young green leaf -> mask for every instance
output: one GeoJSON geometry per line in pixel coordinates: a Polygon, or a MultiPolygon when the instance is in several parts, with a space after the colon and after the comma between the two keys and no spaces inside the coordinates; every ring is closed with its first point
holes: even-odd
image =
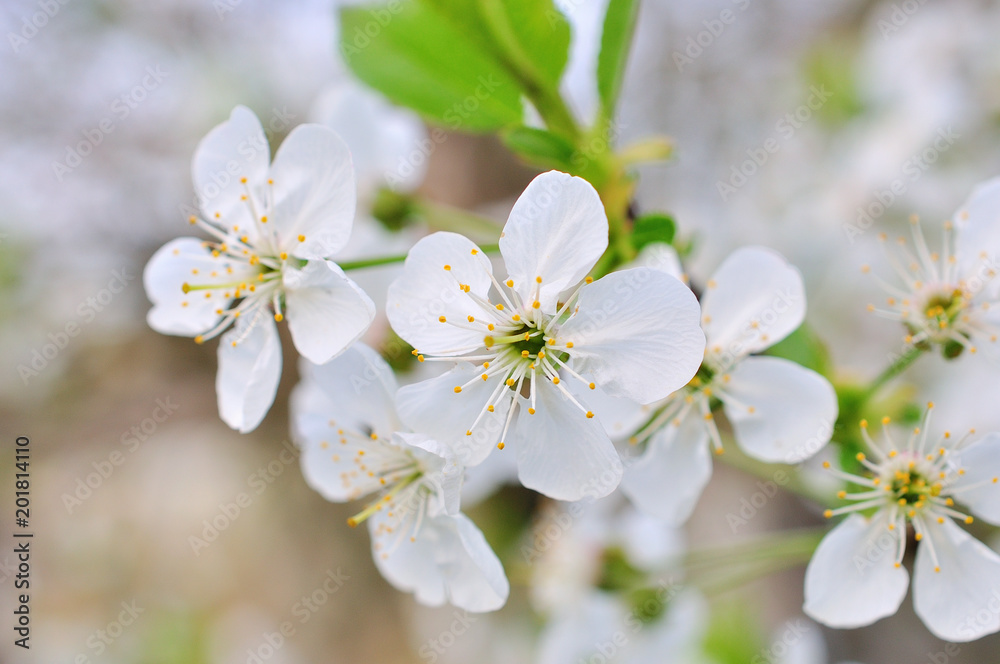
{"type": "Polygon", "coordinates": [[[502,138],[505,144],[514,152],[532,164],[548,168],[554,168],[569,172],[571,168],[574,146],[560,136],[546,130],[523,126],[516,126],[502,133],[502,138]]]}
{"type": "Polygon", "coordinates": [[[632,234],[633,245],[637,251],[649,244],[656,243],[672,243],[676,230],[676,225],[674,219],[668,215],[657,213],[652,213],[640,217],[635,221],[632,234]]]}
{"type": "Polygon", "coordinates": [[[639,8],[639,0],[610,0],[604,23],[597,69],[597,86],[604,116],[609,119],[614,117],[614,112],[623,81],[639,8]]]}
{"type": "Polygon", "coordinates": [[[412,0],[404,3],[396,2],[377,7],[349,7],[341,10],[341,52],[347,64],[358,77],[397,103],[412,108],[433,122],[455,130],[478,132],[492,131],[521,122],[523,89],[478,35],[470,33],[427,0],[412,0]]]}

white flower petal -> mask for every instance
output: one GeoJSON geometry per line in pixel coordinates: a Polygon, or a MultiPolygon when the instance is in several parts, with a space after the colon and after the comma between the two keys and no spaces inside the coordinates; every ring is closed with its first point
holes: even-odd
{"type": "Polygon", "coordinates": [[[295,256],[304,259],[328,258],[341,249],[349,239],[354,218],[356,202],[355,179],[349,151],[346,144],[329,128],[313,124],[296,126],[277,150],[271,170],[273,197],[272,219],[267,224],[268,230],[278,235],[277,246],[295,256]]]}
{"type": "Polygon", "coordinates": [[[748,357],[731,370],[729,381],[720,385],[719,397],[725,405],[725,414],[733,426],[736,441],[748,455],[766,462],[792,464],[798,463],[814,455],[829,442],[838,412],[837,397],[832,385],[821,375],[789,360],[771,357],[748,357]]]}
{"type": "Polygon", "coordinates": [[[619,485],[623,470],[620,457],[597,418],[587,418],[583,412],[546,379],[536,383],[536,414],[529,414],[525,403],[521,404],[511,439],[516,445],[519,477],[523,485],[558,500],[575,501],[586,497],[599,498],[609,494],[619,485]]]}
{"type": "Polygon", "coordinates": [[[375,548],[378,525],[385,518],[383,512],[378,512],[368,520],[373,542],[373,556],[377,566],[384,577],[401,590],[414,593],[417,601],[425,605],[438,606],[447,602],[459,608],[474,612],[493,611],[503,606],[509,594],[509,585],[500,562],[478,528],[465,515],[429,517],[425,519],[414,541],[404,537],[394,548],[390,548],[394,534],[382,535],[385,540],[379,550],[375,548]]]}
{"type": "Polygon", "coordinates": [[[252,111],[243,106],[237,106],[232,112],[229,119],[212,129],[200,142],[194,154],[192,165],[194,188],[204,215],[211,221],[221,223],[230,228],[235,226],[252,231],[254,226],[249,207],[241,198],[250,189],[256,201],[263,201],[270,156],[269,144],[260,123],[252,111]],[[247,184],[240,182],[245,176],[247,184]]]}
{"type": "Polygon", "coordinates": [[[456,350],[483,344],[485,334],[440,322],[440,318],[467,325],[469,315],[479,320],[489,315],[459,285],[469,286],[470,293],[485,299],[490,290],[492,269],[488,258],[475,244],[463,236],[447,232],[438,232],[421,239],[410,251],[405,262],[403,274],[389,286],[386,315],[398,335],[423,353],[435,355],[454,355],[456,350]]]}
{"type": "Polygon", "coordinates": [[[359,198],[370,201],[380,187],[388,185],[397,191],[411,191],[419,185],[425,175],[427,160],[426,148],[427,132],[419,117],[411,111],[391,105],[380,95],[350,77],[343,77],[324,93],[316,103],[311,114],[315,120],[335,130],[350,147],[358,182],[359,198]]]}
{"type": "MultiPolygon", "coordinates": [[[[395,412],[396,380],[391,368],[376,351],[362,343],[355,343],[327,364],[319,365],[303,360],[299,364],[302,381],[292,394],[293,413],[304,413],[303,408],[296,408],[299,393],[319,392],[324,400],[322,404],[310,397],[309,403],[315,404],[310,411],[320,419],[322,435],[327,436],[331,421],[336,429],[343,429],[365,434],[374,433],[381,438],[388,438],[401,427],[395,412]]],[[[293,417],[293,425],[299,421],[293,417]]]]}
{"type": "Polygon", "coordinates": [[[283,273],[288,323],[296,349],[313,363],[320,364],[327,362],[345,349],[365,333],[375,316],[375,306],[367,295],[334,263],[319,260],[308,262],[300,271],[287,266],[283,273]]]}
{"type": "Polygon", "coordinates": [[[685,283],[687,280],[678,255],[673,246],[662,242],[656,242],[645,246],[633,262],[630,267],[646,267],[663,272],[685,283]]]}
{"type": "MultiPolygon", "coordinates": [[[[292,416],[294,437],[301,450],[300,460],[303,476],[309,486],[332,502],[347,502],[384,489],[378,475],[370,476],[366,473],[358,473],[358,453],[362,451],[386,464],[388,459],[398,459],[402,463],[410,462],[404,453],[389,442],[391,438],[379,436],[376,440],[363,435],[365,428],[355,428],[345,420],[334,418],[330,415],[338,411],[340,400],[329,396],[314,380],[307,379],[296,387],[292,400],[292,416]]],[[[340,359],[319,368],[324,371],[340,359]]]]}
{"type": "Polygon", "coordinates": [[[654,407],[650,405],[642,405],[628,398],[612,397],[599,386],[592,390],[578,381],[569,381],[568,387],[578,400],[585,401],[601,422],[610,438],[616,442],[624,441],[641,427],[652,415],[654,407]]]}
{"type": "Polygon", "coordinates": [[[608,245],[608,223],[604,207],[595,189],[585,180],[555,170],[537,176],[520,196],[513,207],[499,242],[509,276],[514,282],[514,288],[524,302],[530,303],[537,299],[543,311],[553,311],[559,294],[580,282],[594,266],[608,245]],[[539,288],[536,277],[543,277],[539,288]]]}
{"type": "Polygon", "coordinates": [[[540,638],[538,664],[578,664],[582,662],[599,662],[609,661],[598,650],[598,645],[611,644],[618,626],[627,624],[623,621],[628,614],[627,608],[612,594],[593,590],[578,603],[568,606],[546,625],[540,638]]]}
{"type": "Polygon", "coordinates": [[[664,273],[647,268],[634,268],[610,274],[582,288],[578,300],[578,312],[559,329],[558,338],[559,343],[573,342],[572,355],[575,367],[580,373],[588,374],[612,396],[626,397],[643,404],[661,399],[685,385],[696,373],[704,356],[705,338],[699,323],[700,310],[695,296],[684,284],[664,273]]]}
{"type": "Polygon", "coordinates": [[[802,324],[806,309],[805,291],[801,273],[778,253],[762,247],[744,247],[733,252],[716,271],[702,296],[701,303],[705,332],[708,339],[708,352],[716,366],[725,366],[741,357],[764,349],[783,339],[802,324]]]}
{"type": "Polygon", "coordinates": [[[707,431],[695,414],[684,418],[679,427],[671,423],[656,433],[650,440],[644,453],[626,467],[622,483],[622,491],[639,510],[672,525],[679,526],[689,518],[712,474],[712,463],[707,431]]]}
{"type": "Polygon", "coordinates": [[[481,369],[467,363],[462,363],[440,376],[403,387],[397,392],[397,407],[401,420],[412,430],[429,436],[450,446],[459,463],[471,467],[482,462],[497,443],[508,411],[509,398],[502,400],[493,413],[486,413],[475,428],[471,427],[486,405],[497,384],[495,378],[489,381],[476,380],[481,374],[481,369]],[[456,393],[454,387],[469,384],[460,393],[456,393]],[[472,435],[466,435],[471,429],[472,435]]]}
{"type": "Polygon", "coordinates": [[[928,522],[926,539],[918,545],[914,574],[913,594],[915,611],[932,633],[940,639],[956,642],[967,642],[1000,630],[1000,556],[956,525],[952,520],[946,519],[943,524],[928,522]],[[935,572],[935,563],[928,544],[933,546],[940,572],[935,572]]]}
{"type": "Polygon", "coordinates": [[[993,433],[958,452],[957,464],[965,471],[951,487],[961,492],[955,497],[959,502],[965,505],[979,518],[994,525],[1000,525],[1000,484],[993,479],[1000,476],[1000,433],[993,433]],[[975,488],[965,489],[972,485],[980,485],[975,488]]]}
{"type": "Polygon", "coordinates": [[[282,360],[281,348],[276,327],[272,317],[262,311],[260,316],[247,315],[238,319],[236,326],[221,338],[218,353],[218,369],[216,385],[220,415],[224,422],[232,428],[244,433],[251,431],[257,427],[273,404],[281,374],[282,360]]]}
{"type": "Polygon", "coordinates": [[[402,447],[409,447],[416,456],[426,460],[434,459],[433,463],[424,463],[425,468],[434,467],[434,471],[427,476],[427,480],[433,482],[437,488],[434,497],[441,504],[435,506],[430,513],[435,516],[442,511],[454,516],[459,513],[462,487],[464,476],[464,467],[457,460],[450,447],[430,437],[417,433],[397,432],[393,440],[402,447]],[[413,452],[414,447],[419,452],[413,452]]]}
{"type": "Polygon", "coordinates": [[[199,239],[191,238],[180,238],[167,243],[154,254],[144,269],[143,280],[147,296],[154,305],[146,317],[150,327],[161,333],[185,336],[194,336],[206,332],[220,320],[219,309],[227,309],[232,299],[224,297],[225,289],[196,290],[184,293],[184,283],[204,285],[229,283],[235,280],[245,280],[251,276],[245,264],[235,263],[224,257],[215,258],[199,239]],[[233,268],[233,273],[228,273],[227,268],[233,268]]]}
{"type": "Polygon", "coordinates": [[[885,514],[879,513],[870,521],[856,513],[848,517],[825,536],[813,556],[806,570],[803,609],[807,615],[818,622],[834,628],[854,628],[868,625],[897,611],[906,594],[910,576],[904,568],[894,566],[898,534],[888,530],[885,514]]]}
{"type": "Polygon", "coordinates": [[[1000,178],[994,178],[977,186],[963,205],[954,216],[954,222],[958,232],[955,241],[955,250],[961,276],[967,278],[981,272],[984,277],[986,269],[997,269],[997,263],[1000,259],[1000,228],[995,221],[1000,213],[1000,178]]]}

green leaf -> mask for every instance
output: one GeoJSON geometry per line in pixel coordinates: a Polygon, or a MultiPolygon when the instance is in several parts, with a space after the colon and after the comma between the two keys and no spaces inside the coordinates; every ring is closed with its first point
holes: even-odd
{"type": "Polygon", "coordinates": [[[632,235],[632,243],[637,251],[649,244],[656,243],[672,244],[676,230],[676,225],[673,217],[660,213],[652,213],[640,217],[635,220],[632,235]]]}
{"type": "Polygon", "coordinates": [[[713,661],[723,664],[744,664],[755,661],[768,661],[765,643],[762,637],[759,621],[759,614],[754,612],[753,604],[744,598],[731,598],[714,606],[712,616],[704,642],[705,653],[713,661]]]}
{"type": "Polygon", "coordinates": [[[479,5],[501,54],[525,77],[528,86],[542,85],[555,92],[568,59],[570,40],[570,27],[564,16],[558,11],[552,0],[479,0],[479,5]]]}
{"type": "Polygon", "coordinates": [[[638,13],[639,0],[610,0],[605,18],[597,67],[597,81],[598,91],[605,117],[609,119],[613,118],[616,104],[624,79],[628,56],[632,41],[638,13]]]}
{"type": "Polygon", "coordinates": [[[545,130],[524,126],[518,126],[504,132],[502,136],[504,143],[514,152],[533,164],[546,167],[569,171],[574,151],[574,146],[560,136],[545,130]]]}
{"type": "Polygon", "coordinates": [[[803,323],[800,327],[780,342],[772,346],[766,351],[767,355],[789,359],[828,378],[832,378],[832,364],[829,351],[824,343],[807,324],[803,323]]]}
{"type": "Polygon", "coordinates": [[[397,1],[374,7],[348,7],[341,10],[341,34],[340,49],[346,63],[359,78],[397,103],[414,109],[430,121],[452,129],[473,132],[488,132],[521,122],[523,111],[521,98],[524,91],[478,34],[470,33],[466,24],[458,23],[428,0],[397,1]]]}

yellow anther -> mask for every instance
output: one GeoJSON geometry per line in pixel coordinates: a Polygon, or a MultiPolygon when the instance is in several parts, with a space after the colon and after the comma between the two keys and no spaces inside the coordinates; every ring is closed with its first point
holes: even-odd
{"type": "Polygon", "coordinates": [[[862,419],[859,424],[862,429],[867,429],[868,427],[868,422],[866,419],[862,419]]]}
{"type": "Polygon", "coordinates": [[[287,260],[288,256],[287,252],[281,252],[279,255],[280,259],[284,261],[285,260],[287,260]]]}
{"type": "Polygon", "coordinates": [[[536,283],[542,283],[542,277],[540,276],[536,276],[536,283]]]}
{"type": "Polygon", "coordinates": [[[570,349],[574,347],[574,343],[571,341],[570,341],[565,344],[565,345],[567,349],[570,349]]]}
{"type": "Polygon", "coordinates": [[[585,279],[585,283],[588,284],[593,283],[594,280],[593,277],[589,276],[588,275],[585,279]]]}
{"type": "Polygon", "coordinates": [[[829,509],[826,509],[823,514],[825,518],[832,518],[833,514],[833,511],[829,509]]]}
{"type": "Polygon", "coordinates": [[[971,516],[967,516],[964,521],[966,525],[967,524],[971,524],[974,522],[974,518],[971,516]]]}
{"type": "Polygon", "coordinates": [[[197,344],[202,344],[204,340],[203,336],[199,335],[195,337],[194,338],[194,342],[197,344]]]}
{"type": "Polygon", "coordinates": [[[541,308],[540,307],[540,302],[536,300],[532,303],[532,307],[535,309],[541,308]]]}
{"type": "Polygon", "coordinates": [[[498,442],[497,447],[499,450],[503,450],[505,446],[504,442],[503,441],[499,441],[501,442],[498,442]]]}
{"type": "Polygon", "coordinates": [[[261,223],[267,223],[268,221],[268,217],[265,215],[260,218],[261,223]]]}
{"type": "Polygon", "coordinates": [[[300,243],[305,241],[306,237],[305,235],[301,234],[297,236],[297,238],[300,243]]]}
{"type": "Polygon", "coordinates": [[[891,418],[887,416],[884,416],[881,421],[882,425],[887,425],[891,422],[891,418]]]}
{"type": "Polygon", "coordinates": [[[487,407],[487,411],[491,413],[494,412],[495,409],[493,405],[488,405],[487,407]]]}
{"type": "Polygon", "coordinates": [[[592,390],[596,389],[596,385],[594,382],[590,382],[588,387],[592,390]]]}
{"type": "Polygon", "coordinates": [[[451,270],[451,266],[447,264],[446,263],[443,267],[444,270],[449,271],[451,270]]]}
{"type": "Polygon", "coordinates": [[[505,282],[507,286],[512,288],[514,285],[514,283],[512,279],[509,279],[505,282]]]}
{"type": "Polygon", "coordinates": [[[554,376],[552,379],[552,381],[554,385],[558,385],[560,383],[560,379],[558,376],[554,376]]]}
{"type": "Polygon", "coordinates": [[[467,318],[468,322],[472,323],[475,322],[475,317],[471,315],[470,314],[467,318]]]}
{"type": "Polygon", "coordinates": [[[496,309],[501,311],[504,310],[504,305],[501,303],[496,305],[496,309]]]}
{"type": "Polygon", "coordinates": [[[529,407],[528,412],[531,415],[535,414],[536,410],[533,408],[529,407]]]}
{"type": "Polygon", "coordinates": [[[281,322],[283,319],[283,315],[280,313],[275,313],[274,318],[275,322],[281,322]]]}
{"type": "Polygon", "coordinates": [[[438,320],[439,320],[440,323],[446,323],[447,321],[446,317],[444,316],[440,316],[438,320]]]}
{"type": "Polygon", "coordinates": [[[847,494],[847,492],[843,490],[842,490],[837,493],[837,497],[840,499],[845,499],[847,494]]]}
{"type": "Polygon", "coordinates": [[[460,393],[462,392],[462,388],[461,386],[457,386],[454,388],[454,392],[456,393],[460,393]]]}
{"type": "Polygon", "coordinates": [[[521,317],[518,315],[520,314],[515,314],[512,316],[512,320],[515,322],[517,322],[521,320],[521,317]]]}
{"type": "Polygon", "coordinates": [[[586,416],[588,419],[594,417],[594,413],[591,411],[587,411],[586,416]]]}

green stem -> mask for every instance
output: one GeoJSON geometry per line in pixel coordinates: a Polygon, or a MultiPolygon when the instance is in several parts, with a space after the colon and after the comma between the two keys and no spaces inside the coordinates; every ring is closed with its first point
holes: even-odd
{"type": "Polygon", "coordinates": [[[414,210],[428,225],[432,230],[456,232],[477,240],[493,242],[499,237],[502,227],[494,220],[451,206],[426,200],[414,201],[414,210]]]}
{"type": "Polygon", "coordinates": [[[833,501],[833,496],[819,490],[812,484],[803,480],[794,467],[766,463],[747,456],[731,438],[727,436],[724,454],[718,455],[716,459],[732,467],[765,480],[773,482],[783,489],[823,505],[830,505],[833,501]]]}
{"type": "MultiPolygon", "coordinates": [[[[399,255],[377,257],[353,261],[339,262],[338,265],[342,270],[347,271],[379,266],[404,262],[408,254],[401,254],[399,255]]],[[[499,251],[499,246],[494,244],[480,247],[486,253],[495,253],[499,251]]]]}
{"type": "Polygon", "coordinates": [[[878,376],[873,381],[861,395],[861,404],[866,404],[878,391],[883,386],[888,382],[900,374],[914,362],[924,351],[918,347],[913,347],[897,359],[891,364],[878,376]]]}
{"type": "Polygon", "coordinates": [[[767,534],[748,538],[741,542],[725,545],[712,546],[688,551],[682,559],[682,565],[685,570],[692,570],[700,567],[726,564],[732,561],[763,561],[804,552],[811,553],[828,530],[825,526],[815,528],[806,528],[767,534]]]}

